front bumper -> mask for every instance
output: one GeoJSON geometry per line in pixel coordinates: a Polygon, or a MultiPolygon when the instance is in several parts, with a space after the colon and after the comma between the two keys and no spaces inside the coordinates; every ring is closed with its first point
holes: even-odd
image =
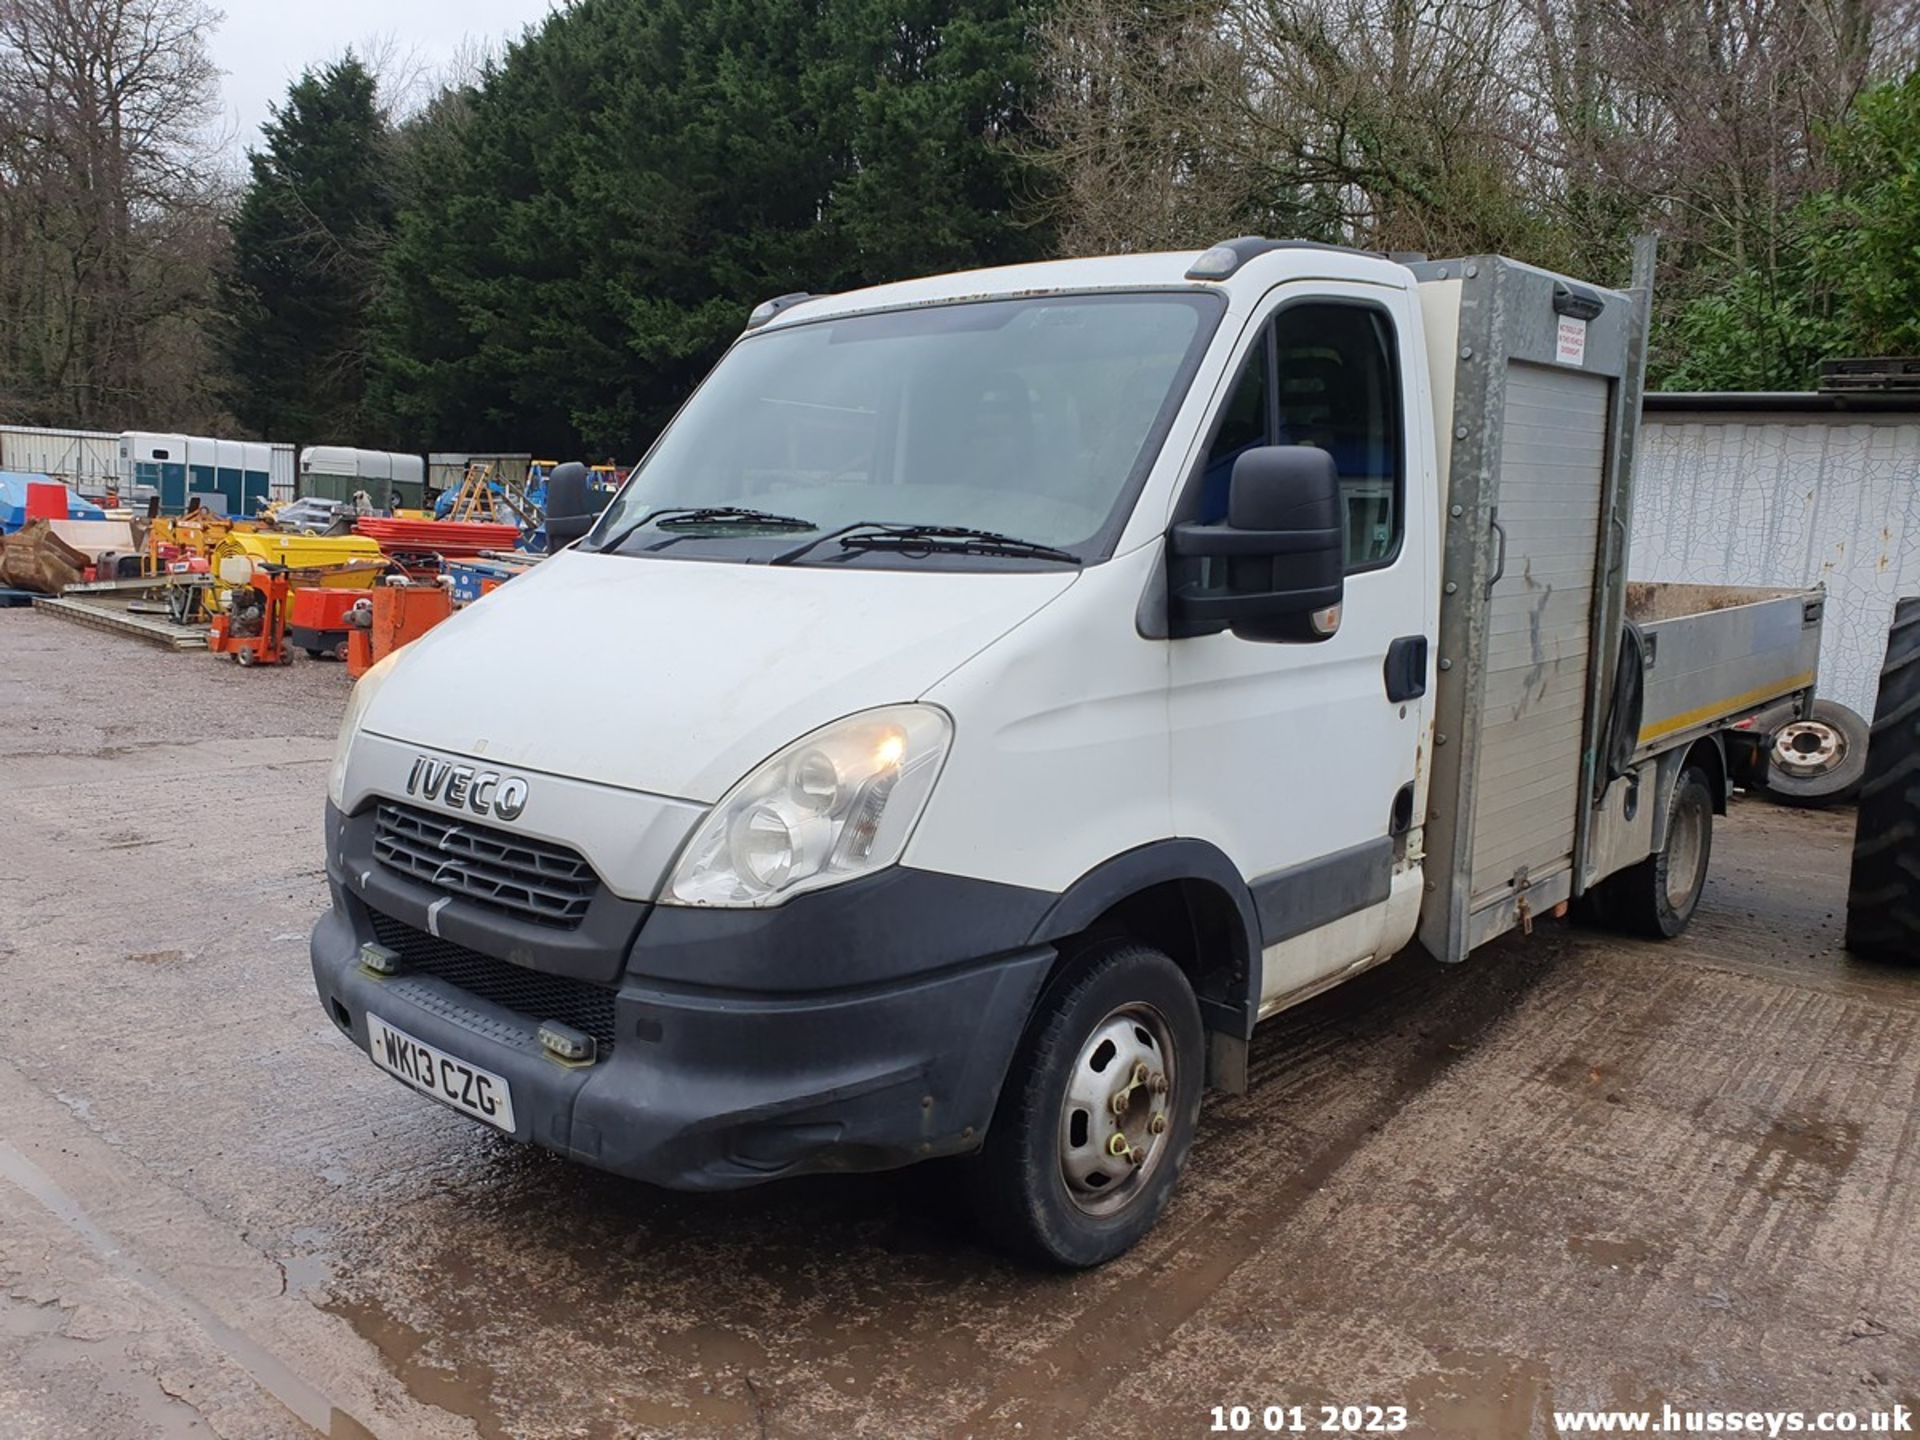
{"type": "MultiPolygon", "coordinates": [[[[612,1051],[591,1067],[570,1067],[548,1057],[537,1040],[538,1015],[494,1004],[443,978],[406,972],[383,980],[359,966],[359,946],[374,938],[372,913],[332,875],[333,906],[312,932],[311,957],[319,998],[333,1021],[365,1051],[369,1010],[402,1031],[506,1077],[512,1089],[517,1137],[602,1169],[678,1189],[730,1189],[793,1174],[887,1168],[978,1148],[1016,1044],[1053,959],[1052,947],[1024,945],[933,969],[822,990],[777,992],[695,985],[658,978],[683,945],[635,945],[631,964],[614,989],[612,1051]],[[636,973],[641,954],[651,951],[649,974],[636,973]]],[[[819,940],[806,934],[808,912],[796,904],[761,917],[765,937],[784,938],[784,968],[805,967],[819,940]]],[[[736,916],[684,912],[678,922],[726,939],[736,916]]],[[[936,927],[926,937],[930,952],[943,947],[936,927]]],[[[1025,913],[1006,922],[1025,937],[1025,913]]]]}

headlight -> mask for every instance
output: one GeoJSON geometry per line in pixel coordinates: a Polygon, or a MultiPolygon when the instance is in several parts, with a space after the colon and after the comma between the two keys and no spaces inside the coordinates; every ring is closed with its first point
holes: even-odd
{"type": "Polygon", "coordinates": [[[823,727],[778,752],[743,779],[707,815],[685,847],[662,898],[663,903],[714,906],[771,906],[799,893],[834,884],[892,865],[899,857],[931,793],[951,740],[951,723],[943,711],[917,703],[867,711],[823,727]]]}
{"type": "Polygon", "coordinates": [[[365,671],[352,688],[339,731],[328,781],[328,798],[337,809],[345,809],[345,785],[353,740],[363,717],[378,690],[384,683],[401,652],[395,650],[365,671]]]}

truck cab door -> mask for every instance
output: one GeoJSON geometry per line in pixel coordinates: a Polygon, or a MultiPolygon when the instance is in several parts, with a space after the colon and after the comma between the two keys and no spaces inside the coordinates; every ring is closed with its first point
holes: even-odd
{"type": "Polygon", "coordinates": [[[1337,632],[1318,643],[1270,643],[1220,631],[1171,641],[1169,716],[1173,816],[1179,834],[1206,839],[1223,849],[1248,880],[1262,924],[1264,1009],[1407,943],[1418,907],[1417,774],[1426,730],[1437,607],[1430,580],[1432,465],[1419,327],[1408,292],[1379,286],[1318,281],[1280,286],[1268,294],[1243,333],[1200,458],[1175,509],[1175,521],[1224,521],[1233,460],[1254,445],[1313,445],[1333,455],[1348,529],[1345,595],[1337,632]]]}

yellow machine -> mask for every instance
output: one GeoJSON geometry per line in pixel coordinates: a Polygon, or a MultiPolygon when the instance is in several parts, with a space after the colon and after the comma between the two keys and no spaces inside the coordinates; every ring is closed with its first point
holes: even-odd
{"type": "Polygon", "coordinates": [[[144,543],[143,569],[147,575],[165,574],[170,563],[188,555],[210,559],[215,548],[230,534],[258,531],[262,527],[255,521],[230,519],[207,511],[195,511],[183,516],[156,518],[149,523],[144,543]]]}
{"type": "Polygon", "coordinates": [[[294,572],[296,586],[356,590],[370,589],[392,566],[377,542],[366,536],[313,536],[267,531],[229,533],[215,546],[209,558],[214,583],[197,591],[203,606],[215,612],[226,609],[232,584],[221,578],[230,573],[241,575],[266,566],[294,572]],[[229,566],[226,562],[237,559],[247,562],[245,566],[229,566]]]}
{"type": "Polygon", "coordinates": [[[217,576],[221,562],[230,555],[242,555],[252,561],[297,570],[328,570],[328,574],[319,583],[327,588],[369,589],[387,568],[387,557],[376,540],[362,535],[316,536],[274,531],[234,531],[221,538],[208,555],[217,576]]]}

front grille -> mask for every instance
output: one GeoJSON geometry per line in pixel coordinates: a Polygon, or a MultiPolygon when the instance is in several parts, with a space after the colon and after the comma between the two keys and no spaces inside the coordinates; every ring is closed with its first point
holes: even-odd
{"type": "Polygon", "coordinates": [[[369,911],[378,943],[395,952],[403,963],[402,975],[430,975],[474,996],[534,1021],[557,1020],[595,1038],[602,1056],[612,1050],[616,1036],[615,992],[591,982],[529,970],[435,937],[378,912],[369,911]]]}
{"type": "Polygon", "coordinates": [[[440,889],[548,925],[565,928],[578,926],[599,886],[598,878],[586,860],[572,849],[557,844],[510,835],[495,828],[393,802],[378,804],[373,846],[376,858],[392,870],[440,889]]]}

